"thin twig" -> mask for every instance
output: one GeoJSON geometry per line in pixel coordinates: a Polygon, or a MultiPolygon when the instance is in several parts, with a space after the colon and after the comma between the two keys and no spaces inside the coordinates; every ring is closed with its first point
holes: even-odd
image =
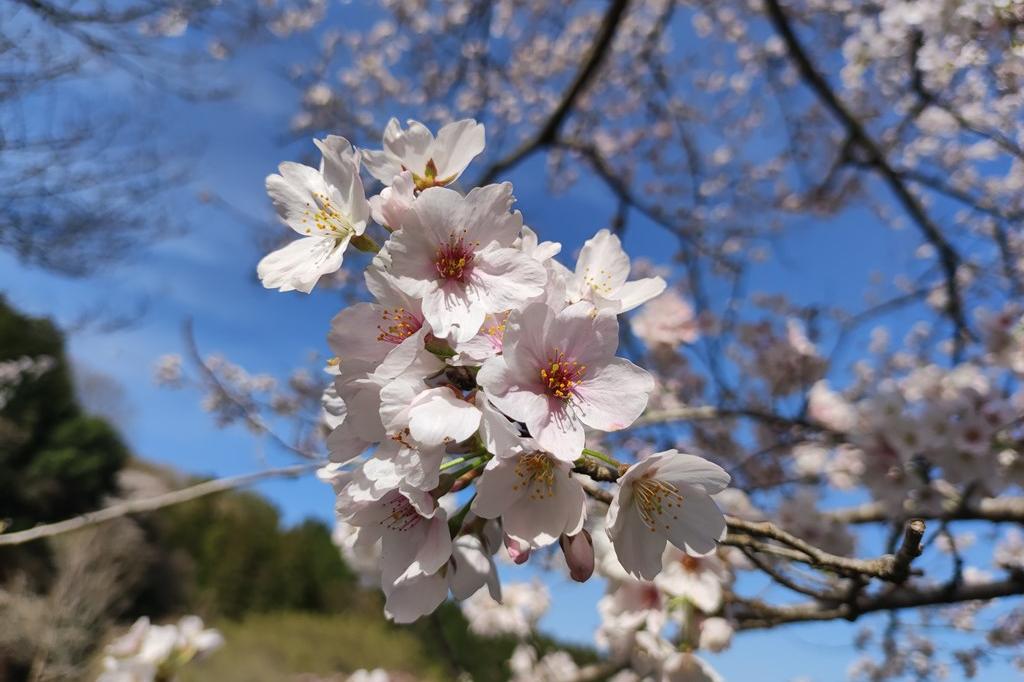
{"type": "Polygon", "coordinates": [[[124,501],[105,508],[58,522],[38,526],[26,530],[0,535],[0,546],[18,545],[71,532],[129,515],[148,512],[183,503],[213,494],[249,485],[272,478],[294,478],[323,465],[319,463],[306,463],[241,475],[212,480],[157,496],[124,501]]]}

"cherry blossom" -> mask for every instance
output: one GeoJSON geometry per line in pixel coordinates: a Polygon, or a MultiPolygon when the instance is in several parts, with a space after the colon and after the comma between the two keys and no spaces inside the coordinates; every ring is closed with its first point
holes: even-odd
{"type": "Polygon", "coordinates": [[[533,303],[509,317],[504,336],[505,353],[485,362],[476,379],[495,406],[513,418],[524,422],[540,446],[566,462],[578,457],[584,445],[584,424],[600,430],[613,431],[628,427],[644,409],[654,384],[650,375],[627,360],[614,357],[618,342],[618,324],[611,314],[592,315],[590,305],[578,304],[556,313],[543,303],[533,303]]]}
{"type": "Polygon", "coordinates": [[[618,237],[606,229],[600,231],[593,237],[585,242],[573,273],[566,280],[566,301],[570,304],[582,301],[590,302],[597,310],[608,309],[616,313],[628,312],[662,293],[667,285],[660,276],[627,282],[630,268],[630,261],[618,237]]]}
{"type": "Polygon", "coordinates": [[[569,464],[546,452],[535,450],[517,455],[493,458],[488,464],[477,485],[477,496],[472,505],[473,512],[484,518],[502,518],[505,533],[514,540],[534,549],[556,543],[561,535],[575,535],[581,531],[586,515],[586,496],[580,483],[573,478],[569,464]]]}
{"type": "Polygon", "coordinates": [[[345,249],[353,238],[363,235],[371,212],[359,175],[358,158],[348,141],[340,137],[332,136],[323,141],[317,141],[323,156],[320,170],[292,162],[281,163],[279,173],[266,177],[266,187],[281,220],[302,237],[263,258],[256,269],[265,287],[285,291],[296,290],[309,293],[323,275],[337,271],[341,267],[345,249]]]}
{"type": "Polygon", "coordinates": [[[726,532],[724,516],[710,497],[728,486],[730,476],[720,467],[699,457],[670,450],[651,455],[629,468],[620,480],[620,486],[608,510],[607,530],[613,541],[618,560],[627,571],[638,577],[649,580],[654,579],[662,569],[661,559],[667,542],[695,556],[707,555],[714,551],[726,532]]]}
{"type": "Polygon", "coordinates": [[[407,128],[403,129],[396,118],[392,118],[385,129],[382,151],[362,150],[365,167],[372,175],[386,185],[392,185],[394,179],[404,171],[409,171],[417,189],[447,185],[457,180],[472,160],[483,150],[485,142],[484,126],[470,119],[453,122],[441,128],[436,137],[422,124],[413,120],[407,121],[407,128]]]}
{"type": "Polygon", "coordinates": [[[388,244],[392,262],[389,271],[396,283],[407,295],[422,299],[423,314],[436,335],[466,342],[479,331],[487,314],[506,311],[541,293],[546,277],[543,266],[511,246],[522,225],[520,213],[511,213],[512,187],[506,183],[471,190],[465,197],[450,189],[437,187],[423,191],[416,199],[388,244]]]}

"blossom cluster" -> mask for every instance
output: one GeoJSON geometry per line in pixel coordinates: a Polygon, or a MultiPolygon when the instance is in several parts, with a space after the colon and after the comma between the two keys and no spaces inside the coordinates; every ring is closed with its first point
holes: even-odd
{"type": "Polygon", "coordinates": [[[580,469],[603,468],[617,484],[604,523],[618,561],[627,573],[651,581],[660,573],[667,543],[691,557],[713,554],[727,526],[711,496],[728,486],[729,474],[710,461],[673,450],[653,454],[628,467],[586,446],[588,435],[627,429],[644,411],[655,385],[651,374],[618,355],[619,316],[660,295],[667,285],[659,276],[629,280],[630,260],[616,234],[603,229],[585,243],[572,270],[556,260],[560,244],[541,241],[516,209],[509,182],[476,187],[463,194],[453,187],[486,142],[483,126],[469,119],[445,125],[436,135],[415,120],[403,127],[394,118],[385,129],[382,151],[361,150],[337,135],[315,141],[322,157],[318,168],[284,162],[266,185],[281,220],[299,234],[299,239],[262,259],[257,272],[266,287],[311,292],[320,278],[340,268],[348,246],[374,254],[363,275],[372,300],[344,308],[332,321],[327,341],[334,355],[327,370],[335,377],[323,400],[331,463],[320,474],[337,492],[337,510],[347,555],[369,557],[377,565],[389,617],[407,623],[433,611],[451,594],[461,601],[486,586],[494,600],[502,597],[493,557],[502,546],[516,563],[526,562],[534,551],[559,543],[573,579],[586,580],[594,570],[594,542],[587,527],[587,487],[580,469]],[[366,198],[361,169],[381,183],[380,193],[366,198]],[[367,231],[373,221],[385,231],[388,240],[380,246],[367,231]]]}
{"type": "Polygon", "coordinates": [[[147,617],[142,617],[134,623],[128,632],[107,646],[103,660],[103,670],[96,682],[155,682],[159,680],[173,680],[182,666],[221,647],[225,641],[217,630],[205,628],[202,620],[196,616],[185,616],[175,624],[153,625],[147,617]]]}
{"type": "Polygon", "coordinates": [[[1024,481],[1022,464],[1013,444],[1018,441],[1020,407],[1024,398],[1020,392],[1008,396],[998,382],[999,374],[974,364],[962,364],[949,369],[926,363],[901,377],[881,381],[873,390],[853,401],[830,389],[824,381],[816,384],[809,394],[809,413],[846,440],[831,458],[820,461],[820,469],[838,489],[862,484],[878,500],[898,512],[939,513],[958,503],[962,491],[970,489],[976,494],[995,495],[1024,481]]]}

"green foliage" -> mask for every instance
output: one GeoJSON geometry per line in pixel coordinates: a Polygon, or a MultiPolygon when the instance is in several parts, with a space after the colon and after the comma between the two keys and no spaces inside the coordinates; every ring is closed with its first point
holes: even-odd
{"type": "Polygon", "coordinates": [[[343,562],[337,549],[331,541],[329,529],[322,523],[308,520],[290,529],[281,528],[279,515],[275,507],[257,494],[238,492],[202,499],[162,511],[148,520],[152,541],[164,555],[160,563],[174,567],[175,577],[169,581],[167,576],[156,577],[138,608],[160,612],[159,603],[176,610],[194,610],[208,615],[237,619],[249,613],[275,610],[340,611],[353,604],[355,579],[343,562]],[[161,599],[159,590],[170,588],[181,593],[181,600],[161,599]]]}
{"type": "Polygon", "coordinates": [[[98,507],[104,496],[116,490],[116,474],[128,458],[128,451],[114,429],[102,419],[86,415],[76,401],[62,334],[52,322],[19,314],[0,297],[0,362],[24,357],[50,356],[56,364],[39,377],[20,383],[11,399],[0,411],[0,519],[8,521],[14,530],[42,522],[57,520],[98,507]]]}
{"type": "Polygon", "coordinates": [[[273,614],[253,614],[238,622],[215,623],[225,636],[227,645],[207,659],[188,666],[180,676],[181,682],[275,682],[292,679],[300,672],[323,676],[379,667],[394,671],[405,671],[418,680],[442,682],[453,679],[439,661],[439,656],[413,635],[386,624],[381,617],[372,618],[358,613],[328,615],[303,613],[278,612],[273,614]]]}

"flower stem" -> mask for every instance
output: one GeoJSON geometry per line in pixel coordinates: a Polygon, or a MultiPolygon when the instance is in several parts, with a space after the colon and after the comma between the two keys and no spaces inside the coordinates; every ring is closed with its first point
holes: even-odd
{"type": "Polygon", "coordinates": [[[582,449],[583,454],[605,462],[617,470],[621,467],[621,463],[609,456],[601,452],[586,448],[582,449]]]}
{"type": "Polygon", "coordinates": [[[468,456],[459,457],[443,464],[440,466],[440,470],[443,471],[457,465],[462,463],[470,459],[475,459],[478,455],[474,455],[468,456]]]}

